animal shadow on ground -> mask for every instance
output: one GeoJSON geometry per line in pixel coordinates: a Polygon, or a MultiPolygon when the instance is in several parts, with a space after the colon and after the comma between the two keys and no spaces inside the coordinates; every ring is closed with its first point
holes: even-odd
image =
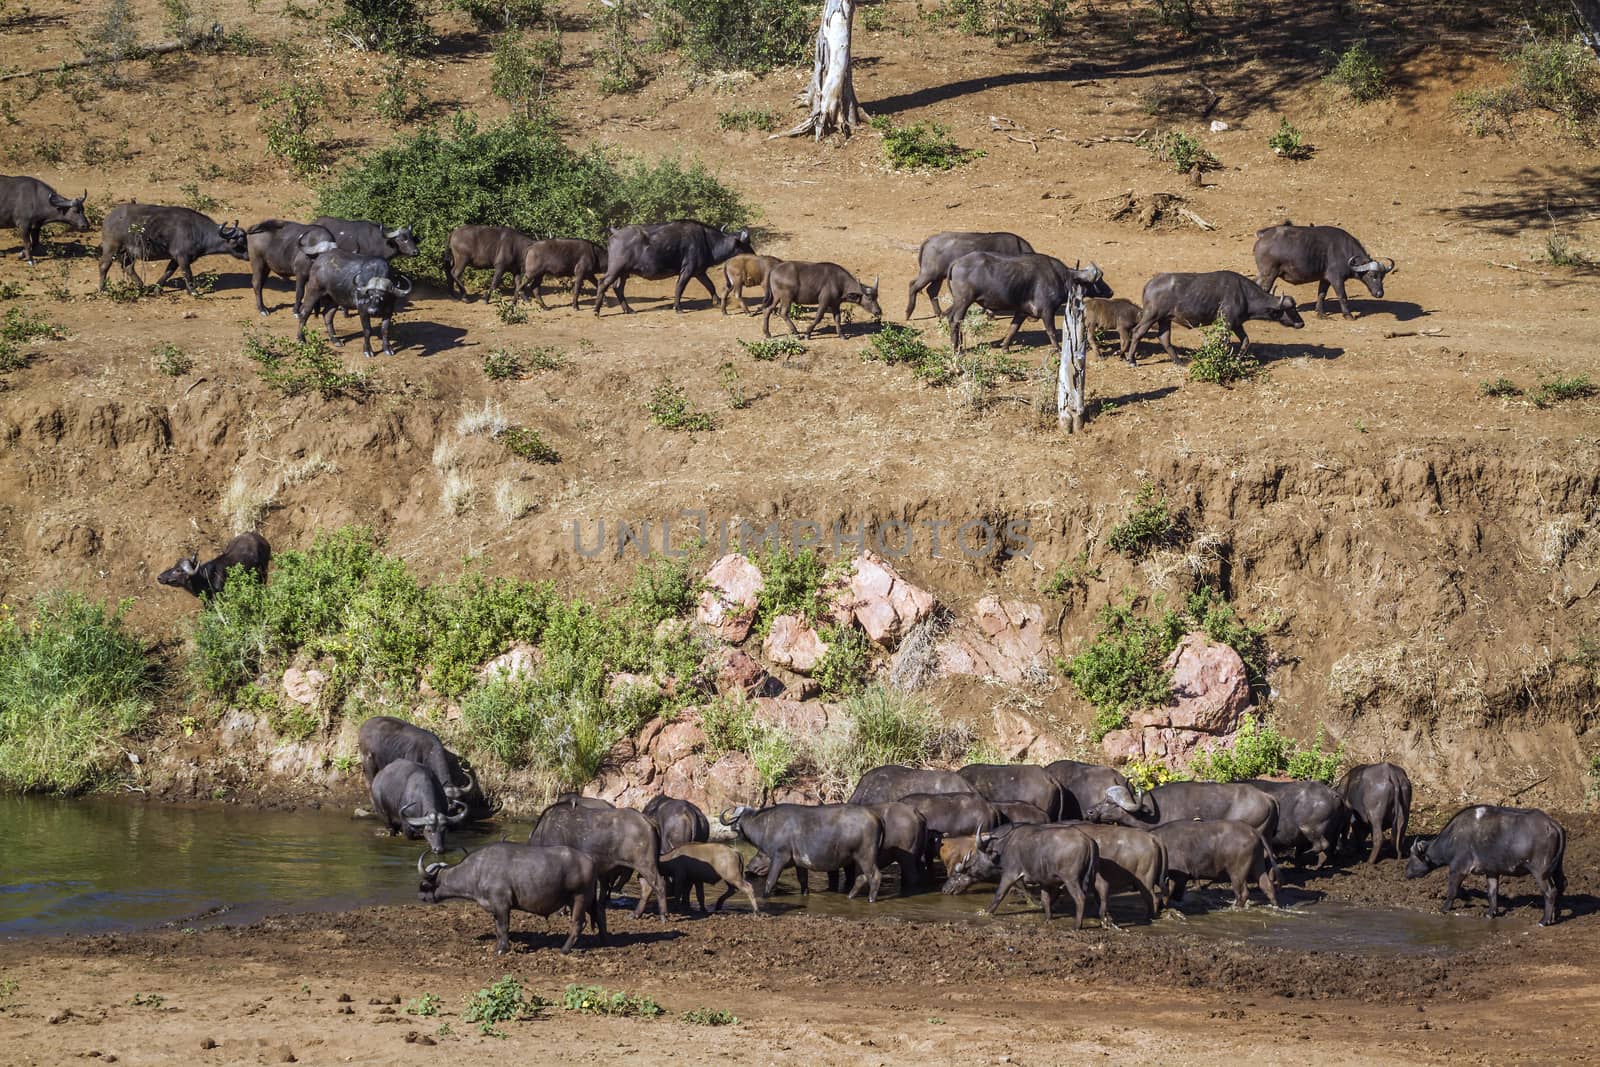
{"type": "MultiPolygon", "coordinates": [[[[1368,298],[1362,299],[1353,297],[1351,301],[1352,309],[1362,320],[1387,315],[1397,322],[1409,322],[1435,314],[1412,302],[1368,298]]],[[[1337,313],[1337,300],[1330,295],[1329,300],[1325,301],[1325,307],[1331,306],[1330,317],[1337,313]]],[[[1314,316],[1315,298],[1305,302],[1303,310],[1308,311],[1314,316]]]]}
{"type": "Polygon", "coordinates": [[[1249,355],[1262,365],[1284,360],[1302,358],[1325,360],[1331,360],[1343,357],[1346,349],[1316,344],[1269,344],[1253,343],[1249,355]]]}
{"type": "MultiPolygon", "coordinates": [[[[595,945],[593,927],[586,924],[585,929],[574,948],[575,953],[598,949],[629,948],[637,946],[670,942],[686,936],[683,931],[671,929],[634,931],[609,930],[604,945],[595,945]]],[[[512,951],[537,952],[547,950],[557,951],[570,934],[569,920],[563,917],[551,920],[552,927],[549,931],[526,930],[512,930],[508,936],[514,947],[512,951]]],[[[496,939],[492,929],[474,938],[481,944],[492,945],[496,939]]]]}
{"type": "Polygon", "coordinates": [[[1170,385],[1148,390],[1127,393],[1113,397],[1105,397],[1097,399],[1102,409],[1113,405],[1117,408],[1122,408],[1138,403],[1155,401],[1166,397],[1178,391],[1178,387],[1170,385]]]}
{"type": "Polygon", "coordinates": [[[422,357],[429,357],[463,344],[467,333],[467,329],[430,322],[421,321],[402,324],[398,323],[391,326],[391,338],[398,351],[414,347],[418,349],[416,354],[422,357]]]}
{"type": "MultiPolygon", "coordinates": [[[[1525,914],[1536,920],[1542,912],[1544,898],[1535,889],[1531,879],[1502,879],[1499,900],[1500,918],[1525,914]]],[[[1600,897],[1587,893],[1564,893],[1562,897],[1557,915],[1559,923],[1600,913],[1600,897]]],[[[1488,903],[1487,885],[1480,884],[1476,886],[1464,886],[1457,896],[1450,914],[1457,915],[1482,917],[1488,903]]],[[[1436,910],[1442,907],[1445,882],[1441,872],[1431,906],[1436,910]]]]}

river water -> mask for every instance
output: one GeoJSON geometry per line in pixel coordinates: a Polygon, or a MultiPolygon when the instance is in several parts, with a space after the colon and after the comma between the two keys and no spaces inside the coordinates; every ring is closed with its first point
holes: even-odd
{"type": "MultiPolygon", "coordinates": [[[[423,843],[380,835],[377,822],[330,811],[271,812],[224,805],[185,807],[115,798],[74,799],[0,796],[0,821],[6,846],[0,861],[0,938],[247,923],[276,912],[336,910],[370,904],[401,904],[416,901],[416,862],[423,843]]],[[[1270,948],[1374,954],[1444,955],[1481,944],[1498,924],[1430,912],[1357,906],[1285,890],[1286,911],[1257,906],[1239,912],[1225,906],[1232,896],[1219,890],[1194,893],[1182,904],[1188,921],[1170,917],[1143,925],[1142,907],[1133,896],[1117,897],[1111,914],[1135,936],[1191,935],[1270,948]]],[[[889,878],[876,906],[818,890],[825,880],[813,875],[811,895],[800,898],[789,873],[783,882],[792,891],[774,896],[771,908],[873,920],[1029,924],[1044,921],[1014,893],[998,918],[978,915],[993,890],[981,885],[956,898],[932,891],[898,899],[889,878]]],[[[450,838],[470,848],[505,837],[525,841],[528,823],[496,822],[450,838]]],[[[748,907],[741,897],[733,897],[728,908],[748,907]]]]}

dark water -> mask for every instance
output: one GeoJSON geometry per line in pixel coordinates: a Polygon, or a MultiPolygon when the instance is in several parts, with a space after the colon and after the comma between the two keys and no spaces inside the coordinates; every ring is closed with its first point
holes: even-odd
{"type": "MultiPolygon", "coordinates": [[[[343,909],[361,905],[415,902],[416,861],[423,844],[379,835],[377,822],[330,811],[268,812],[218,805],[187,808],[110,798],[78,800],[0,796],[0,820],[6,846],[0,856],[0,937],[75,934],[179,926],[247,923],[271,913],[343,909]]],[[[1438,956],[1480,945],[1499,924],[1410,910],[1363,907],[1328,901],[1290,889],[1283,895],[1288,909],[1228,910],[1229,893],[1193,890],[1184,903],[1187,921],[1172,916],[1144,926],[1141,907],[1130,897],[1118,897],[1111,914],[1134,936],[1190,935],[1265,948],[1438,956]]],[[[1013,895],[997,918],[977,914],[993,892],[982,885],[959,897],[930,892],[899,900],[890,877],[876,906],[822,890],[826,880],[813,875],[811,895],[799,897],[790,871],[770,909],[889,921],[1037,924],[1043,915],[1013,895]]],[[[498,822],[451,839],[469,847],[506,837],[525,841],[528,824],[498,822]]],[[[729,899],[728,908],[747,908],[742,896],[729,899]]]]}

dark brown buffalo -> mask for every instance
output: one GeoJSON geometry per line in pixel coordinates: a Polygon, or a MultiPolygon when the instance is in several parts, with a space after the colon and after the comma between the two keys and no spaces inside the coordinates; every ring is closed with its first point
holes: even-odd
{"type": "Polygon", "coordinates": [[[1084,299],[1085,326],[1086,334],[1095,344],[1099,355],[1103,357],[1108,353],[1100,344],[1099,334],[1103,332],[1114,332],[1118,338],[1117,350],[1126,349],[1143,310],[1132,301],[1122,298],[1106,298],[1090,297],[1084,299]]]}
{"type": "Polygon", "coordinates": [[[1131,364],[1136,364],[1135,346],[1153,327],[1158,329],[1158,339],[1171,359],[1181,359],[1170,341],[1173,322],[1193,328],[1201,328],[1222,320],[1240,341],[1239,356],[1249,351],[1250,341],[1242,326],[1247,320],[1268,320],[1297,330],[1305,326],[1292,297],[1273,295],[1251,280],[1233,271],[1215,271],[1204,273],[1164,273],[1155,275],[1146,285],[1143,292],[1143,311],[1123,349],[1123,357],[1131,364]]]}
{"type": "Polygon", "coordinates": [[[130,203],[115,206],[102,222],[102,242],[99,266],[99,287],[103,292],[111,264],[117,261],[136,286],[144,284],[132,265],[138,261],[169,261],[155,285],[164,285],[175,272],[181,271],[186,292],[195,296],[191,266],[195,260],[211,255],[224,254],[241,260],[248,259],[247,234],[235,225],[219,224],[205,215],[184,207],[130,203]]]}
{"type": "Polygon", "coordinates": [[[918,250],[918,271],[909,288],[906,319],[911,320],[919,291],[926,290],[936,319],[942,314],[938,299],[941,286],[947,280],[952,263],[969,252],[982,251],[1011,255],[1031,254],[1034,250],[1026,240],[1015,234],[1007,232],[970,232],[948,231],[929,236],[918,250]]]}
{"type": "Polygon", "coordinates": [[[1498,915],[1499,879],[1504,876],[1531,875],[1543,897],[1542,927],[1555,923],[1566,882],[1564,870],[1565,832],[1561,825],[1542,810],[1478,805],[1460,810],[1434,839],[1418,839],[1412,846],[1405,871],[1407,879],[1421,877],[1441,866],[1448,867],[1448,879],[1442,911],[1449,912],[1467,874],[1486,874],[1488,901],[1486,918],[1498,915]]]}
{"type": "Polygon", "coordinates": [[[1357,765],[1347,771],[1335,788],[1343,796],[1350,815],[1349,843],[1358,849],[1370,834],[1371,846],[1368,863],[1376,865],[1387,833],[1397,858],[1405,855],[1405,838],[1412,802],[1412,786],[1408,775],[1403,769],[1391,763],[1357,765]]]}
{"type": "Polygon", "coordinates": [[[39,247],[41,230],[44,226],[59,223],[81,233],[90,228],[84,209],[85,194],[75,199],[63,197],[47,184],[33,177],[0,175],[0,226],[15,227],[22,242],[20,258],[30,265],[34,263],[35,250],[39,247]]]}
{"type": "Polygon", "coordinates": [[[582,287],[587,284],[595,287],[597,304],[599,297],[599,278],[606,272],[608,263],[607,250],[591,241],[572,238],[557,238],[533,242],[528,248],[520,269],[520,275],[513,299],[520,299],[524,286],[531,286],[534,298],[542,309],[549,310],[542,294],[542,283],[547,276],[572,278],[572,307],[577,310],[582,287]]]}
{"type": "Polygon", "coordinates": [[[659,837],[653,824],[642,813],[629,809],[580,807],[558,801],[543,810],[527,841],[534,845],[565,845],[588,853],[595,861],[597,874],[602,885],[609,885],[619,869],[631,869],[638,877],[641,889],[634,916],[641,917],[652,893],[656,894],[660,918],[666,919],[668,905],[667,894],[659,868],[659,837]]]}
{"type": "Polygon", "coordinates": [[[1064,890],[1073,900],[1075,907],[1074,929],[1081,929],[1088,896],[1094,889],[1095,876],[1099,863],[1098,846],[1095,840],[1074,826],[1053,825],[1007,828],[996,834],[978,834],[978,846],[996,860],[1000,869],[996,892],[986,910],[993,915],[1014,887],[1040,889],[1046,921],[1053,918],[1053,898],[1057,890],[1064,890]]]}
{"type": "Polygon", "coordinates": [[[956,772],[970,782],[976,791],[993,803],[1019,802],[1029,804],[1043,811],[1051,819],[1062,818],[1063,792],[1058,782],[1042,767],[1024,764],[969,764],[956,772]]]}
{"type": "Polygon", "coordinates": [[[1161,841],[1167,852],[1169,902],[1181,901],[1188,882],[1225,881],[1232,887],[1236,907],[1247,907],[1249,885],[1254,881],[1274,907],[1278,906],[1277,895],[1279,872],[1271,847],[1261,833],[1252,825],[1234,820],[1188,820],[1163,824],[1148,831],[1161,841]]]}
{"type": "Polygon", "coordinates": [[[741,311],[746,314],[753,313],[743,297],[743,289],[748,286],[758,287],[764,294],[767,277],[771,269],[783,261],[776,257],[750,253],[733,256],[722,266],[725,286],[720,302],[722,313],[726,316],[729,297],[737,294],[741,311]]]}
{"type": "Polygon", "coordinates": [[[914,793],[977,793],[972,784],[955,772],[935,769],[885,765],[870,770],[863,774],[849,800],[853,804],[871,804],[899,800],[906,795],[914,793]]]}
{"type": "Polygon", "coordinates": [[[312,257],[302,248],[301,239],[309,235],[308,244],[312,246],[334,239],[331,232],[313,225],[278,219],[268,219],[254,225],[247,232],[247,249],[252,278],[252,286],[259,313],[266,316],[269,312],[263,300],[263,287],[269,275],[274,273],[291,280],[295,288],[293,310],[297,318],[300,314],[312,257]]]}
{"type": "Polygon", "coordinates": [[[219,555],[202,564],[198,562],[197,551],[186,559],[182,559],[158,575],[158,583],[171,587],[184,589],[197,597],[208,597],[223,592],[229,571],[235,568],[241,568],[255,573],[259,582],[265,584],[271,556],[271,547],[265,538],[255,532],[247,532],[232,538],[219,555]]]}
{"type": "Polygon", "coordinates": [[[1076,285],[1084,295],[1111,295],[1110,289],[1104,287],[1100,268],[1092,262],[1087,268],[1067,267],[1062,261],[1051,256],[1032,254],[1009,256],[986,252],[971,252],[952,263],[949,275],[951,306],[946,318],[955,352],[962,348],[962,319],[973,304],[995,313],[1011,313],[1011,325],[1000,346],[1006,352],[1026,318],[1039,318],[1051,345],[1061,347],[1054,321],[1068,301],[1069,290],[1076,285]]]}
{"type": "Polygon", "coordinates": [[[588,918],[597,930],[596,944],[603,944],[606,936],[605,905],[598,897],[595,860],[579,850],[561,846],[543,847],[501,842],[481,848],[453,866],[438,862],[423,866],[424,853],[418,860],[420,900],[429,904],[451,899],[471,900],[490,913],[495,923],[497,955],[509,952],[510,912],[516,910],[546,917],[564,909],[571,909],[571,929],[560,951],[570,952],[588,918]]]}
{"type": "Polygon", "coordinates": [[[881,318],[881,309],[876,299],[878,290],[876,278],[872,285],[866,285],[844,268],[831,262],[812,263],[786,260],[770,270],[766,279],[763,325],[763,334],[770,337],[770,319],[774,310],[780,310],[793,335],[799,333],[791,315],[795,304],[815,305],[816,313],[803,333],[808,340],[824,316],[832,314],[837,336],[842,337],[842,304],[855,303],[876,318],[881,318]]]}
{"type": "Polygon", "coordinates": [[[600,314],[606,290],[612,289],[624,313],[634,313],[623,291],[627,280],[634,275],[654,280],[677,277],[673,300],[674,311],[681,313],[683,291],[690,280],[699,280],[715,301],[718,296],[708,272],[735,254],[753,252],[749,232],[746,228],[732,233],[692,220],[680,220],[668,223],[626,226],[612,231],[607,248],[607,270],[597,289],[595,313],[600,314]]]}
{"type": "Polygon", "coordinates": [[[464,299],[468,296],[464,278],[468,269],[492,270],[493,274],[485,295],[492,299],[499,291],[502,278],[509,272],[515,279],[513,299],[521,288],[524,264],[528,248],[534,243],[533,239],[509,227],[481,225],[463,225],[453,228],[449,235],[442,263],[446,277],[448,291],[453,298],[464,299]]]}
{"type": "Polygon", "coordinates": [[[1375,299],[1383,298],[1385,276],[1398,270],[1393,259],[1379,260],[1369,255],[1359,240],[1345,230],[1330,226],[1297,226],[1287,221],[1258,231],[1253,253],[1258,269],[1257,283],[1269,293],[1280,277],[1290,284],[1317,283],[1316,314],[1325,318],[1324,303],[1328,288],[1333,287],[1344,318],[1352,319],[1345,286],[1349,279],[1360,279],[1375,299]]]}

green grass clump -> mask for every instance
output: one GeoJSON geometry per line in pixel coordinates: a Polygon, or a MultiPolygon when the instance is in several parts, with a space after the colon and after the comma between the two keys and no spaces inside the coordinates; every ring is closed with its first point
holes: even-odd
{"type": "Polygon", "coordinates": [[[665,1014],[665,1010],[649,996],[609,991],[598,985],[587,985],[569,984],[563,992],[562,1007],[568,1011],[609,1016],[654,1018],[665,1014]]]}
{"type": "Polygon", "coordinates": [[[1355,42],[1343,52],[1336,55],[1330,52],[1324,53],[1334,61],[1324,79],[1326,83],[1343,89],[1357,102],[1366,103],[1380,98],[1388,93],[1388,73],[1382,58],[1370,49],[1364,40],[1355,42]]]}
{"type": "Polygon", "coordinates": [[[172,377],[181,377],[193,369],[194,361],[186,352],[174,344],[166,343],[156,349],[154,360],[157,371],[164,375],[172,377]]]}
{"type": "Polygon", "coordinates": [[[141,643],[123,625],[129,602],[112,608],[72,591],[44,594],[32,604],[32,619],[25,626],[9,607],[0,605],[0,781],[13,789],[76,792],[95,784],[120,754],[118,740],[143,728],[151,713],[158,684],[156,670],[141,643]]]}
{"type": "Polygon", "coordinates": [[[985,151],[962,149],[950,137],[949,128],[934,122],[920,121],[909,126],[897,126],[885,116],[876,116],[869,124],[882,135],[885,160],[895,170],[949,170],[984,157],[985,151]]]}
{"type": "Polygon", "coordinates": [[[1201,143],[1196,137],[1181,131],[1170,130],[1158,136],[1145,139],[1141,144],[1156,159],[1170,164],[1176,173],[1188,173],[1197,165],[1203,170],[1217,169],[1221,164],[1201,143]]]}
{"type": "Polygon", "coordinates": [[[424,54],[436,41],[429,29],[423,7],[417,0],[339,0],[338,10],[330,24],[337,37],[356,44],[359,48],[407,56],[424,54]]]}
{"type": "Polygon", "coordinates": [[[1255,360],[1242,357],[1231,343],[1230,329],[1225,322],[1219,320],[1202,328],[1202,345],[1190,354],[1188,375],[1191,381],[1207,382],[1224,386],[1254,378],[1260,371],[1260,366],[1255,360]]]}
{"type": "Polygon", "coordinates": [[[909,366],[914,376],[928,385],[948,384],[955,374],[953,356],[947,349],[937,349],[923,341],[920,329],[884,321],[877,332],[870,336],[864,357],[866,361],[909,366]]]}
{"type": "Polygon", "coordinates": [[[682,1013],[680,1017],[681,1021],[690,1025],[697,1025],[714,1027],[719,1026],[736,1025],[739,1021],[737,1017],[727,1010],[699,1007],[682,1013]]]}
{"type": "Polygon", "coordinates": [[[963,759],[974,745],[970,730],[947,722],[920,697],[895,688],[872,684],[844,701],[844,723],[813,743],[807,758],[827,795],[847,795],[861,775],[874,767],[890,764],[918,766],[963,759]]]}
{"type": "Polygon", "coordinates": [[[1588,375],[1558,375],[1547,380],[1541,377],[1539,386],[1528,395],[1537,408],[1547,408],[1559,402],[1588,398],[1596,394],[1597,390],[1588,375]]]}
{"type": "Polygon", "coordinates": [[[627,602],[632,611],[646,624],[657,625],[664,620],[686,615],[695,607],[699,584],[691,573],[687,560],[658,556],[646,561],[637,568],[627,594],[627,602]]]}
{"type": "Polygon", "coordinates": [[[763,638],[770,630],[772,620],[781,615],[797,615],[813,622],[819,618],[825,607],[821,589],[829,576],[829,571],[816,551],[808,547],[797,550],[781,541],[771,541],[763,545],[759,555],[746,552],[761,572],[764,586],[757,593],[756,630],[763,638]]]}
{"type": "Polygon", "coordinates": [[[761,73],[780,67],[797,66],[811,59],[817,13],[811,0],[658,0],[655,9],[660,44],[676,48],[692,69],[701,72],[744,70],[761,73]]]}
{"type": "Polygon", "coordinates": [[[534,1017],[540,1008],[549,1006],[548,1002],[537,995],[524,990],[520,982],[509,974],[494,983],[466,996],[465,1021],[478,1023],[480,1032],[487,1036],[505,1037],[495,1024],[534,1017]]]}
{"type": "Polygon", "coordinates": [[[1089,564],[1089,554],[1086,550],[1070,561],[1060,564],[1041,587],[1041,592],[1049,596],[1061,598],[1069,596],[1073,590],[1086,588],[1088,581],[1100,579],[1101,575],[1101,568],[1089,564]]]}
{"type": "Polygon", "coordinates": [[[427,127],[360,158],[320,191],[317,212],[343,217],[404,220],[413,227],[420,251],[413,268],[419,276],[443,283],[442,258],[450,230],[468,223],[509,226],[526,233],[555,233],[604,242],[606,227],[689,217],[717,226],[742,226],[751,222],[756,212],[737,194],[699,165],[670,158],[649,162],[593,145],[581,152],[567,145],[547,117],[516,116],[481,127],[475,115],[459,114],[445,127],[427,127]]]}
{"type": "Polygon", "coordinates": [[[245,336],[244,355],[258,365],[258,373],[266,384],[288,398],[316,392],[324,399],[348,398],[360,400],[369,396],[374,388],[370,375],[364,371],[346,372],[341,360],[329,342],[319,332],[310,333],[304,341],[261,334],[250,330],[245,336]]]}
{"type": "Polygon", "coordinates": [[[1298,779],[1315,779],[1331,785],[1344,759],[1342,746],[1332,751],[1324,751],[1325,737],[1320,728],[1311,746],[1303,749],[1294,739],[1279,732],[1271,721],[1259,721],[1247,713],[1242,718],[1232,747],[1199,753],[1189,764],[1189,774],[1197,780],[1227,782],[1272,776],[1286,776],[1298,779]]]}
{"type": "Polygon", "coordinates": [[[553,447],[547,444],[536,430],[523,427],[510,427],[500,435],[500,439],[511,454],[531,462],[552,464],[560,461],[560,455],[553,447]]]}
{"type": "Polygon", "coordinates": [[[1279,127],[1268,139],[1268,147],[1277,155],[1288,160],[1299,161],[1309,158],[1313,151],[1312,146],[1305,141],[1303,133],[1297,128],[1289,123],[1286,118],[1281,118],[1279,127]]]}
{"type": "Polygon", "coordinates": [[[430,1017],[439,1015],[442,1005],[442,999],[436,994],[428,992],[410,1003],[406,1008],[406,1014],[421,1017],[430,1017]]]}
{"type": "Polygon", "coordinates": [[[803,355],[806,350],[804,345],[792,335],[752,342],[740,340],[739,344],[757,361],[775,361],[780,358],[787,359],[803,355]]]}
{"type": "Polygon", "coordinates": [[[1479,392],[1481,396],[1503,398],[1523,396],[1523,389],[1506,377],[1502,376],[1492,381],[1486,380],[1480,383],[1479,392]]]}
{"type": "Polygon", "coordinates": [[[751,131],[770,132],[776,128],[779,116],[769,108],[738,108],[719,112],[717,119],[717,125],[719,130],[746,132],[751,131]]]}
{"type": "Polygon", "coordinates": [[[525,369],[522,359],[513,349],[501,348],[490,351],[483,358],[483,369],[486,377],[492,381],[501,381],[519,378],[523,375],[525,369]]]}
{"type": "Polygon", "coordinates": [[[1122,555],[1137,559],[1149,554],[1154,549],[1171,543],[1181,532],[1181,524],[1178,517],[1174,516],[1164,496],[1158,496],[1154,482],[1142,481],[1136,495],[1133,509],[1125,519],[1110,529],[1107,541],[1108,547],[1122,555]]]}
{"type": "Polygon", "coordinates": [[[667,380],[656,387],[646,405],[646,409],[656,424],[667,429],[694,431],[708,431],[714,429],[714,423],[710,415],[692,408],[687,394],[682,387],[667,380]]]}
{"type": "Polygon", "coordinates": [[[791,776],[799,758],[798,741],[781,728],[755,718],[748,703],[741,699],[722,697],[702,708],[700,725],[706,737],[708,752],[718,756],[727,752],[740,752],[749,755],[764,791],[769,792],[791,776]]]}
{"type": "Polygon", "coordinates": [[[7,311],[0,325],[0,340],[22,344],[43,340],[60,340],[66,336],[62,329],[40,316],[32,315],[20,307],[11,307],[7,311]]]}
{"type": "Polygon", "coordinates": [[[819,635],[826,648],[811,674],[825,694],[832,696],[850,695],[863,689],[871,659],[870,644],[862,631],[851,625],[835,625],[822,628],[819,635]]]}

